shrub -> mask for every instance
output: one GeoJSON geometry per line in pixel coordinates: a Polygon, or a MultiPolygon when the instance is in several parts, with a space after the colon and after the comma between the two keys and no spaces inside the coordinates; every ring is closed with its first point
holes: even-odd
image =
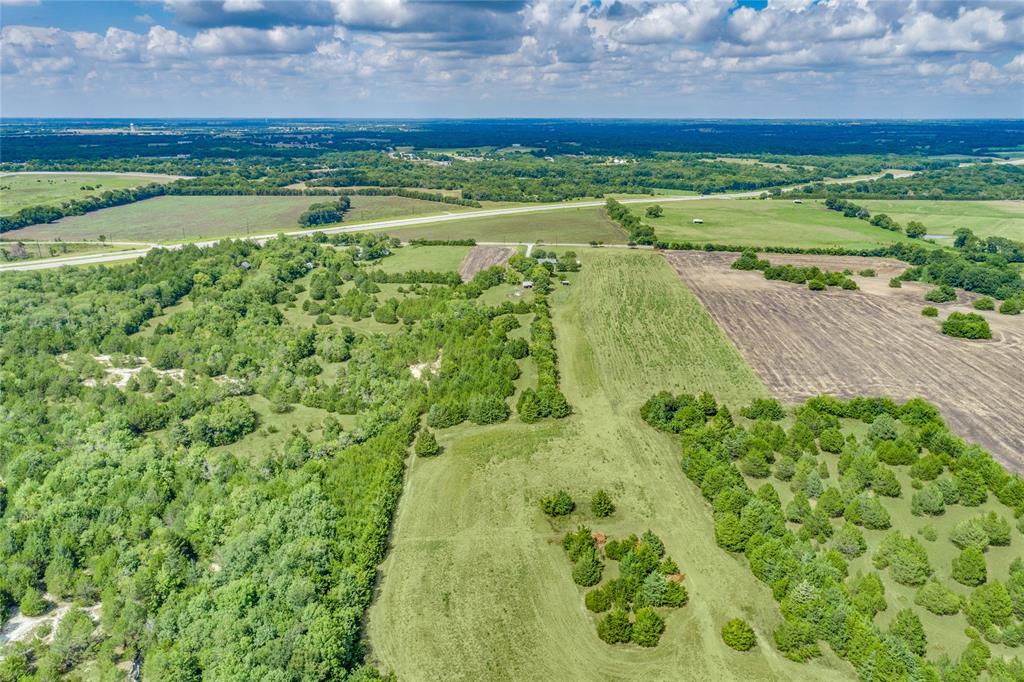
{"type": "Polygon", "coordinates": [[[895,440],[897,437],[896,424],[894,418],[886,412],[874,418],[868,431],[868,437],[871,441],[888,440],[895,440]]]}
{"type": "Polygon", "coordinates": [[[783,406],[776,399],[756,399],[748,406],[741,409],[740,414],[747,419],[754,420],[764,419],[772,421],[777,421],[785,418],[785,412],[783,406]]]}
{"type": "Polygon", "coordinates": [[[464,408],[458,403],[436,403],[431,406],[427,414],[427,421],[428,425],[434,428],[447,428],[458,424],[466,419],[466,414],[464,408]]]}
{"type": "Polygon", "coordinates": [[[504,421],[508,418],[510,411],[507,404],[504,399],[496,396],[487,396],[483,397],[477,397],[470,401],[468,415],[469,420],[476,424],[481,425],[496,423],[504,421]]]}
{"type": "Polygon", "coordinates": [[[1013,607],[1010,596],[1003,584],[997,580],[977,587],[971,594],[965,609],[965,614],[969,623],[983,632],[993,626],[1004,627],[1012,623],[1013,613],[1013,607]]]}
{"type": "Polygon", "coordinates": [[[1021,301],[1013,299],[1008,299],[1003,301],[999,308],[999,312],[1002,314],[1012,315],[1016,315],[1020,314],[1024,305],[1021,301]]]}
{"type": "Polygon", "coordinates": [[[828,428],[821,433],[818,439],[819,445],[821,450],[828,453],[837,454],[841,452],[845,444],[845,440],[840,430],[835,428],[828,428]]]}
{"type": "Polygon", "coordinates": [[[974,301],[973,307],[978,310],[992,311],[995,307],[993,299],[987,296],[982,296],[974,301]]]}
{"type": "Polygon", "coordinates": [[[993,511],[978,519],[988,538],[988,544],[995,546],[1006,546],[1010,544],[1011,532],[1010,523],[993,511]]]}
{"type": "Polygon", "coordinates": [[[900,610],[891,624],[889,630],[890,634],[902,640],[913,653],[918,656],[924,656],[926,652],[927,640],[920,618],[913,609],[906,608],[900,610]]]}
{"type": "Polygon", "coordinates": [[[987,579],[987,569],[984,557],[980,548],[973,546],[967,546],[952,561],[952,576],[954,580],[968,586],[976,586],[985,583],[987,579]]]}
{"type": "Polygon", "coordinates": [[[963,549],[969,546],[975,546],[984,550],[987,546],[989,542],[989,537],[985,529],[979,521],[975,519],[967,519],[958,523],[950,533],[949,538],[951,542],[959,548],[963,549]]]}
{"type": "Polygon", "coordinates": [[[315,320],[315,324],[322,326],[324,326],[332,324],[332,319],[328,314],[324,313],[320,313],[315,320]]]}
{"type": "Polygon", "coordinates": [[[937,308],[933,306],[926,306],[921,310],[921,314],[926,317],[930,317],[934,318],[938,316],[939,312],[937,308]]]}
{"type": "Polygon", "coordinates": [[[563,490],[559,490],[554,494],[542,499],[540,503],[542,511],[549,516],[555,517],[569,515],[575,508],[575,503],[569,494],[563,490]]]}
{"type": "Polygon", "coordinates": [[[873,471],[871,482],[871,487],[877,494],[894,498],[901,496],[901,488],[898,480],[892,470],[884,466],[879,466],[873,471]]]}
{"type": "Polygon", "coordinates": [[[865,277],[876,277],[877,273],[875,269],[869,268],[858,271],[859,275],[865,277]]]}
{"type": "Polygon", "coordinates": [[[819,279],[810,279],[807,284],[809,290],[814,291],[821,291],[826,290],[827,286],[823,280],[819,279]]]}
{"type": "Polygon", "coordinates": [[[599,517],[608,517],[615,511],[615,507],[608,493],[604,489],[599,489],[593,496],[591,502],[591,510],[593,514],[599,517]]]}
{"type": "Polygon", "coordinates": [[[944,284],[928,292],[925,297],[925,300],[937,303],[942,303],[955,301],[957,297],[955,289],[953,287],[944,284]]]}
{"type": "Polygon", "coordinates": [[[578,585],[585,587],[589,587],[595,585],[600,581],[603,569],[603,565],[593,548],[587,548],[576,562],[572,571],[572,575],[574,582],[578,585]]]}
{"type": "Polygon", "coordinates": [[[591,590],[586,593],[585,600],[586,607],[591,611],[595,613],[602,613],[611,608],[612,602],[611,596],[605,588],[597,588],[591,590]]]}
{"type": "Polygon", "coordinates": [[[952,337],[972,339],[992,339],[992,334],[989,324],[985,318],[975,313],[966,313],[952,312],[942,325],[942,333],[952,337]]]}
{"type": "Polygon", "coordinates": [[[575,563],[582,555],[588,551],[596,551],[597,545],[590,529],[585,526],[580,525],[576,531],[569,532],[563,537],[562,544],[563,549],[567,552],[570,560],[575,563]]]}
{"type": "Polygon", "coordinates": [[[960,612],[961,601],[959,596],[936,580],[933,579],[920,587],[915,594],[914,603],[937,615],[952,615],[960,612]]]}
{"type": "Polygon", "coordinates": [[[846,503],[840,490],[836,487],[830,486],[824,490],[818,499],[815,508],[816,510],[820,510],[830,518],[837,518],[842,516],[846,503]]]}
{"type": "Polygon", "coordinates": [[[871,618],[878,613],[886,610],[888,606],[885,597],[885,587],[876,573],[869,573],[865,575],[859,575],[849,581],[848,587],[851,603],[857,610],[871,618]]]}
{"type": "Polygon", "coordinates": [[[597,629],[598,636],[604,641],[610,644],[629,642],[632,638],[632,625],[629,619],[629,614],[623,609],[617,607],[604,616],[598,624],[597,629]]]}
{"type": "Polygon", "coordinates": [[[899,531],[893,531],[882,540],[873,558],[873,564],[879,571],[889,567],[891,576],[896,582],[905,585],[919,585],[924,584],[932,573],[926,550],[915,537],[902,535],[899,531]]]}
{"type": "Polygon", "coordinates": [[[721,633],[723,641],[730,647],[738,651],[748,651],[756,644],[756,636],[751,626],[741,619],[737,618],[728,622],[722,629],[721,633]]]}
{"type": "Polygon", "coordinates": [[[34,617],[42,615],[46,610],[48,605],[38,590],[33,587],[28,587],[25,591],[19,603],[19,608],[22,615],[29,617],[34,617]]]}
{"type": "Polygon", "coordinates": [[[914,493],[911,499],[911,510],[914,515],[919,516],[925,515],[936,516],[944,514],[945,510],[945,502],[943,494],[940,487],[934,483],[930,483],[921,490],[914,493]]]}
{"type": "Polygon", "coordinates": [[[416,455],[422,457],[432,457],[438,455],[441,449],[434,435],[431,431],[424,429],[417,437],[414,448],[416,455]]]}
{"type": "Polygon", "coordinates": [[[894,277],[889,280],[888,286],[891,288],[902,288],[902,281],[898,277],[894,277]]]}
{"type": "Polygon", "coordinates": [[[862,531],[850,522],[846,522],[835,533],[833,541],[833,545],[836,550],[849,559],[855,558],[862,555],[866,550],[867,545],[864,537],[862,531]]]}
{"type": "Polygon", "coordinates": [[[653,608],[645,607],[636,611],[636,617],[632,629],[632,641],[640,646],[647,647],[653,647],[657,645],[665,628],[664,620],[653,608]]]}

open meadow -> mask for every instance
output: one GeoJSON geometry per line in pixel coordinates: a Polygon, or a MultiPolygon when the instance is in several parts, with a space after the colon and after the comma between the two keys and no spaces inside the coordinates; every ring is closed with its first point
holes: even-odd
{"type": "Polygon", "coordinates": [[[951,235],[958,227],[970,228],[978,237],[999,236],[1016,240],[1024,240],[1024,201],[939,201],[909,200],[853,200],[868,209],[872,214],[885,213],[902,225],[912,220],[920,221],[931,235],[951,235]]]}
{"type": "Polygon", "coordinates": [[[9,215],[29,206],[42,205],[58,205],[63,202],[92,195],[98,195],[110,190],[132,188],[151,183],[160,183],[174,180],[178,176],[138,173],[9,173],[0,175],[0,215],[9,215]]]}
{"type": "Polygon", "coordinates": [[[389,234],[405,240],[421,238],[426,239],[474,239],[478,241],[515,242],[541,242],[551,245],[588,243],[592,241],[607,243],[625,243],[627,238],[623,230],[608,218],[602,207],[581,207],[538,212],[475,218],[469,218],[405,228],[386,228],[389,234]]]}
{"type": "MultiPolygon", "coordinates": [[[[97,239],[100,234],[111,240],[131,240],[157,242],[179,242],[263,234],[300,229],[297,223],[299,215],[312,204],[327,201],[331,197],[303,196],[163,196],[131,204],[104,209],[83,215],[63,218],[53,223],[36,225],[4,233],[6,239],[58,239],[72,240],[97,239]]],[[[464,207],[393,196],[352,196],[350,210],[345,214],[344,225],[418,215],[431,215],[464,211],[464,207]]]]}
{"type": "MultiPolygon", "coordinates": [[[[887,287],[888,278],[903,268],[900,263],[878,259],[770,255],[772,263],[813,264],[835,270],[874,267],[880,275],[874,278],[855,277],[862,290],[809,291],[806,286],[767,280],[758,272],[732,270],[729,266],[739,254],[690,252],[674,252],[666,256],[689,287],[693,290],[773,393],[784,402],[794,403],[822,393],[839,397],[888,396],[901,401],[919,396],[936,404],[951,427],[962,437],[982,444],[1011,471],[1024,471],[1024,423],[1020,418],[1024,397],[1024,324],[1020,317],[984,312],[993,329],[992,341],[970,341],[942,335],[937,322],[920,314],[929,286],[907,281],[900,290],[887,287]]],[[[937,304],[942,313],[973,310],[964,304],[968,297],[961,293],[961,303],[937,304]]]]}
{"type": "Polygon", "coordinates": [[[656,390],[712,391],[736,407],[768,393],[694,296],[683,287],[663,258],[650,252],[584,250],[578,254],[585,265],[569,287],[556,289],[552,296],[562,388],[575,412],[562,421],[525,424],[514,418],[507,423],[483,427],[464,425],[437,432],[444,453],[433,459],[411,458],[377,598],[368,618],[370,659],[404,679],[489,680],[780,680],[849,679],[849,669],[830,656],[802,666],[784,659],[769,642],[779,617],[769,589],[752,577],[743,563],[715,546],[713,526],[699,492],[681,473],[677,440],[648,428],[638,417],[639,406],[656,390]],[[667,629],[657,649],[607,645],[595,634],[596,617],[583,606],[583,590],[575,585],[559,538],[580,523],[616,538],[650,529],[659,535],[684,574],[690,603],[666,616],[667,629]],[[743,655],[724,646],[718,631],[727,620],[741,616],[753,623],[761,646],[743,655]],[[562,487],[577,501],[576,513],[555,521],[541,514],[537,500],[562,487]],[[618,510],[608,519],[596,519],[589,510],[588,499],[599,487],[609,491],[618,510]]]}
{"type": "MultiPolygon", "coordinates": [[[[871,225],[866,221],[848,218],[837,212],[826,209],[820,201],[804,199],[801,205],[788,200],[743,200],[709,199],[700,201],[660,204],[664,212],[660,218],[643,217],[644,222],[652,226],[660,239],[666,241],[708,242],[741,246],[824,247],[868,248],[904,240],[903,236],[871,225]],[[702,224],[693,223],[694,219],[703,220],[702,224]]],[[[630,205],[632,210],[642,217],[647,205],[630,205]]]]}

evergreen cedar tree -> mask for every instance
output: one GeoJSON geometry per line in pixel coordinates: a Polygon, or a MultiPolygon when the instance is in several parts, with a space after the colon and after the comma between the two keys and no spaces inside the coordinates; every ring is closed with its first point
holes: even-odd
{"type": "Polygon", "coordinates": [[[416,455],[423,457],[432,457],[440,454],[440,447],[435,436],[431,431],[424,428],[417,437],[414,448],[416,455]]]}
{"type": "Polygon", "coordinates": [[[721,634],[724,642],[732,648],[738,651],[747,651],[755,645],[756,641],[756,637],[751,626],[741,619],[737,618],[729,621],[722,629],[721,634]]]}
{"type": "Polygon", "coordinates": [[[594,515],[598,517],[607,517],[614,513],[615,507],[608,493],[604,489],[599,489],[593,496],[591,502],[591,510],[594,515]]]}
{"type": "MultiPolygon", "coordinates": [[[[801,662],[822,654],[822,640],[853,665],[858,675],[870,677],[884,663],[887,679],[934,679],[941,664],[921,658],[928,645],[919,610],[947,616],[963,611],[972,629],[958,664],[968,679],[975,679],[986,669],[997,675],[1016,664],[990,659],[983,639],[1013,646],[1024,644],[1024,560],[1014,560],[1008,580],[992,579],[987,570],[984,548],[1011,541],[1011,519],[1024,515],[1024,483],[1000,467],[983,449],[966,444],[949,432],[935,407],[917,398],[902,404],[883,398],[813,398],[789,410],[794,422],[777,437],[768,413],[748,408],[742,425],[696,416],[693,396],[662,393],[652,396],[641,408],[641,417],[655,427],[681,436],[683,469],[708,501],[715,524],[715,538],[723,549],[743,554],[753,574],[769,586],[782,609],[783,623],[771,634],[776,647],[788,658],[801,662]],[[889,467],[906,467],[915,482],[910,502],[914,514],[938,517],[949,506],[978,507],[992,496],[1009,510],[1009,515],[990,510],[953,525],[947,539],[961,550],[950,566],[953,579],[971,589],[962,599],[938,578],[943,568],[931,565],[923,541],[940,541],[934,527],[923,527],[918,538],[893,529],[868,544],[863,529],[886,530],[893,524],[883,499],[901,494],[899,479],[889,467]],[[883,631],[875,627],[874,616],[889,607],[883,578],[914,589],[914,607],[898,611],[883,631]],[[741,473],[752,454],[774,463],[775,480],[753,490],[741,473]],[[860,420],[868,425],[863,437],[845,436],[841,420],[860,420]],[[847,562],[867,553],[873,570],[852,575],[847,562]],[[791,501],[782,506],[776,485],[791,486],[791,501]]],[[[605,547],[609,557],[623,550],[611,541],[605,547]]]]}
{"type": "Polygon", "coordinates": [[[575,509],[575,503],[569,494],[562,489],[550,496],[546,497],[541,500],[541,507],[544,513],[550,516],[562,516],[567,515],[575,509]]]}

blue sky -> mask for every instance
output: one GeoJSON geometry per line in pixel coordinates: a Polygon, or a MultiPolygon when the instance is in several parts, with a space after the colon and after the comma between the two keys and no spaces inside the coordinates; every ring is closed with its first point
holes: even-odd
{"type": "Polygon", "coordinates": [[[758,117],[1024,117],[1024,1],[771,0],[767,1],[525,0],[460,2],[389,0],[220,0],[74,1],[0,0],[1,61],[0,112],[3,116],[211,116],[442,117],[515,116],[758,117]]]}

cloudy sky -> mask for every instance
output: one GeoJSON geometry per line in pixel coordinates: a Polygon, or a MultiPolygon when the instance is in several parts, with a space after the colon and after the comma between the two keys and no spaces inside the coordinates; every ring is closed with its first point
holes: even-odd
{"type": "Polygon", "coordinates": [[[88,1],[0,0],[2,56],[0,114],[7,116],[479,117],[483,116],[680,117],[1024,117],[1024,0],[969,1],[915,0],[677,0],[526,0],[458,2],[394,0],[192,0],[88,1]]]}

